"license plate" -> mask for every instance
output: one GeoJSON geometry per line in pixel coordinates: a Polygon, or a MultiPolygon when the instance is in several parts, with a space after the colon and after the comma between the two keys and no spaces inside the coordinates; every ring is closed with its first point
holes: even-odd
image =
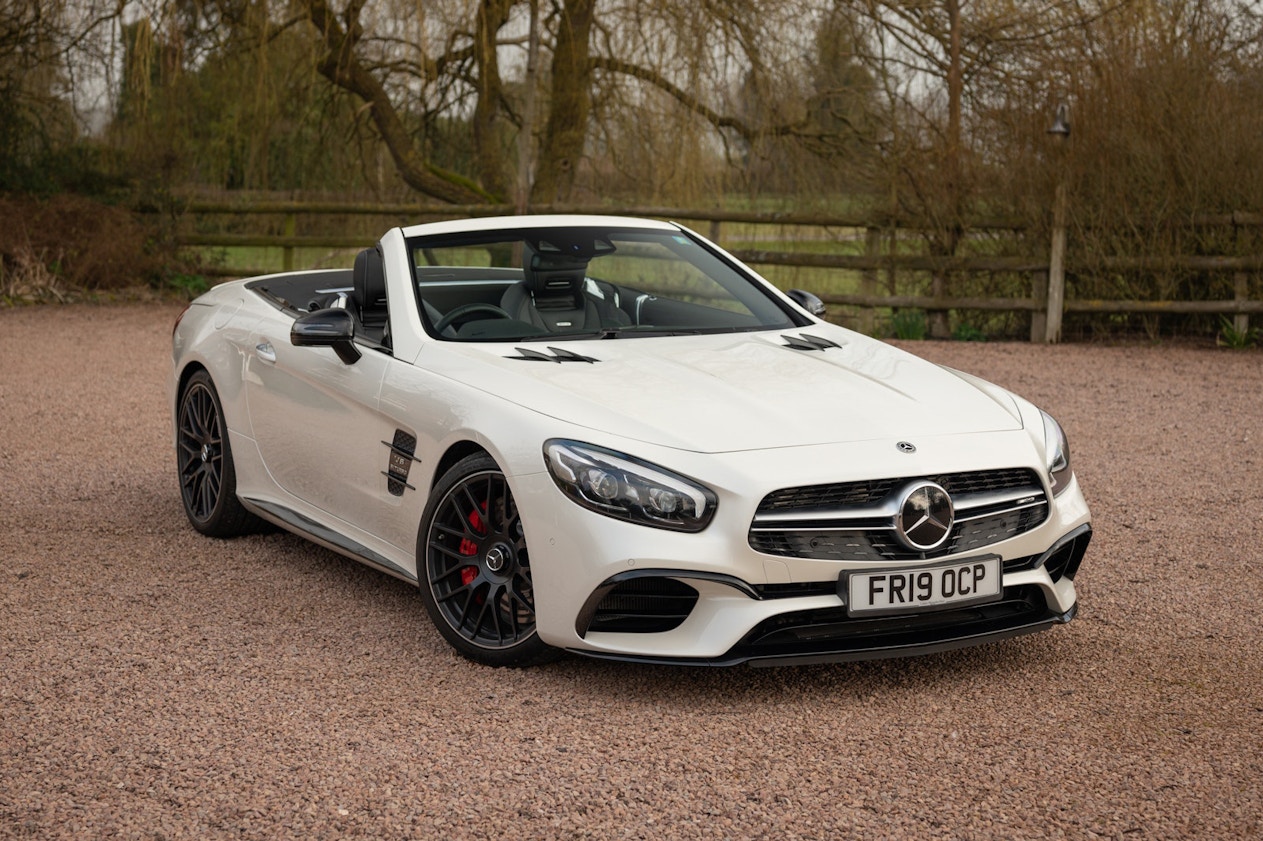
{"type": "Polygon", "coordinates": [[[906,613],[999,600],[1002,593],[1002,570],[1000,556],[991,556],[926,567],[909,567],[872,571],[843,573],[838,588],[844,589],[848,616],[906,613]]]}

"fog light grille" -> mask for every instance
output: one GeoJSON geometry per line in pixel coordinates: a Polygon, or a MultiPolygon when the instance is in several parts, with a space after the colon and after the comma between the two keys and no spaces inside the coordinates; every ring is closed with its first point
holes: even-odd
{"type": "Polygon", "coordinates": [[[695,606],[699,597],[698,591],[684,582],[664,577],[647,577],[629,580],[616,584],[601,598],[587,628],[587,632],[655,633],[673,630],[683,623],[695,606]]]}

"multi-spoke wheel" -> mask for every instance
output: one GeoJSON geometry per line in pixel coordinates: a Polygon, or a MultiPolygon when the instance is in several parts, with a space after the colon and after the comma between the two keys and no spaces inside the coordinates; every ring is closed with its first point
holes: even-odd
{"type": "Polygon", "coordinates": [[[177,465],[184,508],[190,522],[199,532],[216,537],[231,537],[256,530],[261,522],[243,508],[236,495],[236,477],[221,405],[210,376],[204,371],[199,371],[190,378],[181,395],[177,417],[177,465]]]}
{"type": "Polygon", "coordinates": [[[418,537],[418,571],[423,598],[434,624],[453,647],[470,659],[492,666],[529,666],[551,659],[558,653],[538,639],[529,556],[522,521],[505,477],[491,457],[477,453],[458,462],[441,478],[426,507],[418,537]]]}

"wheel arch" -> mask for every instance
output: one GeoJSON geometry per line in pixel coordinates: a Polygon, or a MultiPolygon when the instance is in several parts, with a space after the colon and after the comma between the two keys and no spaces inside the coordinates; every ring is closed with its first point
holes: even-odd
{"type": "Polygon", "coordinates": [[[180,403],[190,379],[199,371],[205,371],[210,377],[210,372],[202,362],[195,360],[187,360],[175,379],[174,386],[169,395],[169,410],[172,421],[172,427],[171,431],[173,443],[178,441],[178,414],[180,403]]]}
{"type": "Polygon", "coordinates": [[[472,440],[465,439],[451,444],[436,464],[430,485],[432,491],[445,474],[457,463],[468,456],[480,453],[486,454],[495,460],[495,456],[480,444],[472,440]]]}
{"type": "Polygon", "coordinates": [[[206,366],[202,362],[195,360],[187,362],[181,371],[178,379],[174,397],[177,403],[182,395],[189,380],[199,371],[206,371],[210,375],[206,366]]]}

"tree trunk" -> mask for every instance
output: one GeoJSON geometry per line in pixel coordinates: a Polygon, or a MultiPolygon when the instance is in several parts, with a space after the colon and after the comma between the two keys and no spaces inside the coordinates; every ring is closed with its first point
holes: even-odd
{"type": "Polygon", "coordinates": [[[534,136],[536,117],[536,102],[538,61],[540,48],[538,0],[529,0],[528,49],[524,83],[525,87],[520,128],[518,136],[518,161],[517,188],[515,200],[516,212],[521,215],[527,213],[534,168],[534,136]]]}
{"type": "Polygon", "coordinates": [[[478,68],[478,90],[472,124],[475,164],[483,185],[491,192],[503,196],[508,194],[508,181],[505,164],[506,156],[499,128],[502,124],[500,103],[502,95],[502,83],[499,71],[496,43],[498,32],[507,22],[510,4],[504,0],[483,0],[477,12],[475,40],[475,57],[478,68]]]}
{"type": "MultiPolygon", "coordinates": [[[[944,240],[948,256],[953,256],[958,248],[962,223],[963,187],[961,173],[963,73],[962,75],[960,0],[946,0],[949,31],[947,81],[948,93],[947,162],[946,196],[947,204],[945,222],[948,228],[944,240]]],[[[928,331],[932,338],[945,339],[951,336],[947,310],[929,311],[928,331]]],[[[932,293],[935,297],[946,296],[950,278],[946,273],[936,272],[932,278],[932,293]]]]}
{"type": "Polygon", "coordinates": [[[531,196],[532,204],[546,204],[569,200],[572,191],[576,169],[584,151],[590,107],[591,70],[589,37],[594,15],[595,0],[567,0],[559,24],[552,66],[550,107],[538,163],[537,175],[531,196]]]}

